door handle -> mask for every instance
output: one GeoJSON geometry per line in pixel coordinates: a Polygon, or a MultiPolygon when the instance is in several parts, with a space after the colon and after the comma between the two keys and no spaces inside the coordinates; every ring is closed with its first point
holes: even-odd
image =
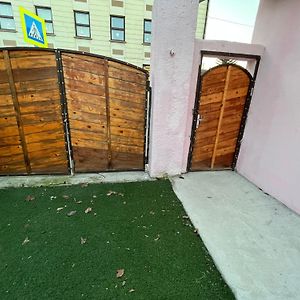
{"type": "Polygon", "coordinates": [[[200,124],[200,123],[203,119],[201,115],[199,114],[197,115],[196,128],[198,128],[200,124]]]}

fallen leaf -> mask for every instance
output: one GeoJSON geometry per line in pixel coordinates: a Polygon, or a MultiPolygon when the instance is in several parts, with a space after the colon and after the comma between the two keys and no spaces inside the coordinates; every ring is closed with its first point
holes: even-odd
{"type": "Polygon", "coordinates": [[[67,213],[67,217],[68,215],[69,217],[75,215],[77,211],[71,211],[67,213]]]}
{"type": "Polygon", "coordinates": [[[28,201],[32,201],[36,198],[34,196],[30,195],[29,194],[26,198],[26,201],[30,202],[28,201]]]}
{"type": "Polygon", "coordinates": [[[190,218],[186,215],[182,216],[183,219],[188,219],[190,218]]]}
{"type": "Polygon", "coordinates": [[[123,281],[122,284],[122,286],[125,286],[126,282],[127,281],[123,281]]]}
{"type": "Polygon", "coordinates": [[[93,195],[93,198],[97,198],[97,196],[95,195],[93,195]]]}
{"type": "Polygon", "coordinates": [[[80,241],[81,245],[82,245],[86,243],[87,239],[88,238],[85,238],[81,237],[81,243],[80,241]]]}
{"type": "Polygon", "coordinates": [[[22,245],[24,245],[28,243],[29,242],[30,242],[29,238],[27,236],[24,241],[23,240],[22,245]]]}
{"type": "Polygon", "coordinates": [[[64,207],[61,207],[57,208],[57,211],[60,211],[64,209],[64,207]]]}
{"type": "Polygon", "coordinates": [[[56,199],[58,197],[54,196],[50,196],[50,200],[56,199]]]}
{"type": "Polygon", "coordinates": [[[77,201],[74,203],[79,204],[83,203],[81,202],[83,201],[77,201]]]}
{"type": "Polygon", "coordinates": [[[65,199],[69,199],[69,197],[70,196],[66,195],[61,196],[65,199]]]}
{"type": "Polygon", "coordinates": [[[134,289],[130,289],[129,292],[130,293],[134,292],[135,290],[134,289]]]}
{"type": "Polygon", "coordinates": [[[157,238],[154,239],[154,241],[158,241],[160,239],[160,235],[158,233],[157,238]]]}
{"type": "Polygon", "coordinates": [[[115,195],[118,193],[114,191],[109,190],[111,191],[108,191],[106,195],[108,196],[115,195]]]}
{"type": "Polygon", "coordinates": [[[92,211],[92,209],[93,208],[89,207],[87,208],[86,208],[85,212],[86,214],[92,211]]]}
{"type": "Polygon", "coordinates": [[[116,276],[117,278],[121,278],[124,274],[125,270],[123,269],[118,269],[117,272],[116,276]]]}
{"type": "Polygon", "coordinates": [[[118,193],[119,196],[124,197],[124,194],[122,193],[118,193]]]}

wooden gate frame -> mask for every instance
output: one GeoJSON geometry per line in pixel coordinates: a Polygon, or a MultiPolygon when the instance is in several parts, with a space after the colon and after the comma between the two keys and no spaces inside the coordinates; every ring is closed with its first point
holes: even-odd
{"type": "MultiPolygon", "coordinates": [[[[236,53],[208,51],[206,50],[200,52],[200,63],[198,69],[198,73],[196,89],[195,100],[193,111],[193,117],[191,133],[190,138],[190,144],[188,158],[187,167],[187,171],[191,173],[192,158],[194,144],[197,126],[198,110],[200,100],[201,96],[202,84],[202,79],[205,74],[215,68],[220,67],[218,66],[214,67],[205,72],[202,76],[201,69],[204,55],[216,56],[220,56],[238,58],[255,59],[255,67],[254,72],[252,77],[249,71],[241,67],[242,66],[234,65],[244,71],[248,75],[250,82],[243,113],[242,119],[235,151],[234,155],[234,159],[231,168],[233,170],[235,170],[238,157],[247,119],[251,101],[259,67],[261,56],[257,55],[251,55],[236,53]]],[[[231,65],[229,64],[223,64],[226,65],[231,65]]]]}
{"type": "MultiPolygon", "coordinates": [[[[55,54],[57,69],[58,83],[61,101],[62,120],[63,124],[65,139],[65,143],[68,154],[68,169],[70,175],[74,175],[74,164],[72,148],[69,117],[68,114],[68,110],[63,71],[62,58],[61,54],[64,53],[79,54],[103,59],[109,61],[115,62],[141,71],[146,74],[145,108],[144,133],[144,166],[143,171],[144,171],[148,162],[149,150],[150,122],[151,115],[152,89],[150,85],[149,75],[148,71],[140,67],[130,63],[113,58],[97,54],[81,51],[58,48],[54,49],[48,48],[20,47],[0,47],[0,51],[8,50],[9,51],[16,51],[20,50],[29,51],[39,51],[52,52],[55,54]]],[[[101,172],[103,173],[110,172],[116,172],[115,170],[106,170],[101,172]]],[[[135,171],[138,170],[132,170],[121,170],[117,172],[135,171]]],[[[14,174],[14,176],[22,176],[22,174],[14,174]]],[[[1,176],[10,176],[8,174],[1,176]]]]}

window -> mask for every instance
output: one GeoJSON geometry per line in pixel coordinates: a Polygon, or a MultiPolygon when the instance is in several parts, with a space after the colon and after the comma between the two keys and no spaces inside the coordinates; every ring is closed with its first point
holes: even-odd
{"type": "Polygon", "coordinates": [[[145,19],[144,20],[144,35],[143,42],[147,44],[150,44],[151,42],[152,23],[151,20],[145,19]]]}
{"type": "Polygon", "coordinates": [[[74,11],[75,25],[76,35],[77,37],[81,37],[90,38],[91,36],[90,23],[90,19],[89,12],[86,12],[74,11]]]}
{"type": "Polygon", "coordinates": [[[12,9],[12,7],[10,3],[2,2],[0,2],[0,29],[10,30],[14,31],[15,29],[15,24],[12,9]]]}
{"type": "Polygon", "coordinates": [[[114,41],[125,41],[125,17],[121,16],[112,16],[110,17],[111,33],[111,40],[114,41]]]}
{"type": "Polygon", "coordinates": [[[49,34],[54,34],[54,32],[53,21],[51,8],[45,7],[36,7],[36,14],[40,17],[45,20],[46,29],[46,33],[49,34]]]}

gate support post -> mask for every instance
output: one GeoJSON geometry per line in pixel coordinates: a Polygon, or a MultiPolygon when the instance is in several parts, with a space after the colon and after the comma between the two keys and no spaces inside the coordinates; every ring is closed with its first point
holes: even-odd
{"type": "Polygon", "coordinates": [[[153,22],[151,52],[151,72],[150,77],[152,89],[152,106],[150,132],[149,163],[149,172],[152,177],[160,177],[166,175],[175,175],[186,171],[188,148],[186,150],[186,142],[189,138],[191,124],[187,124],[192,113],[191,108],[193,106],[194,96],[191,99],[191,91],[195,92],[196,79],[193,75],[193,69],[199,69],[193,62],[199,0],[160,0],[156,0],[153,9],[153,22]]]}

